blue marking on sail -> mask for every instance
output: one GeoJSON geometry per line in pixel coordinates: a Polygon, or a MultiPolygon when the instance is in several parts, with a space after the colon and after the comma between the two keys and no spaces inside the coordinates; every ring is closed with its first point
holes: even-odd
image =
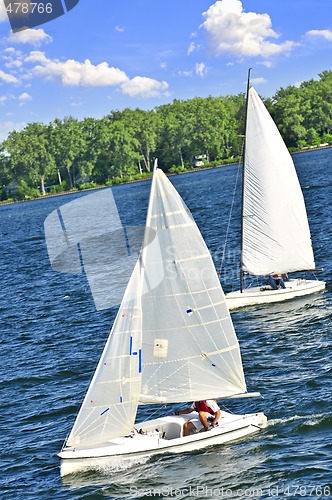
{"type": "Polygon", "coordinates": [[[110,410],[109,406],[108,408],[103,411],[100,415],[101,416],[106,413],[106,412],[110,410]]]}
{"type": "Polygon", "coordinates": [[[121,395],[120,397],[120,403],[124,402],[123,401],[123,397],[121,395]]]}
{"type": "Polygon", "coordinates": [[[130,341],[129,354],[131,355],[132,354],[132,350],[133,340],[132,336],[130,337],[130,341]]]}
{"type": "Polygon", "coordinates": [[[142,352],[140,348],[139,350],[139,373],[143,372],[142,371],[142,352]]]}

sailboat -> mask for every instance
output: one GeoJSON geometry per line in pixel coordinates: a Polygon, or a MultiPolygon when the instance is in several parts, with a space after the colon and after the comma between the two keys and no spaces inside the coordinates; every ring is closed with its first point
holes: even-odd
{"type": "Polygon", "coordinates": [[[314,279],[307,279],[303,277],[284,280],[285,288],[272,289],[270,285],[262,283],[259,287],[250,285],[244,287],[244,277],[248,275],[258,277],[276,275],[287,275],[292,272],[316,270],[310,232],[303,195],[292,158],[271,116],[256,91],[250,84],[250,72],[249,70],[247,90],[246,124],[243,168],[242,201],[241,254],[240,271],[240,289],[226,294],[226,301],[229,309],[252,305],[278,302],[314,293],[324,289],[327,283],[314,279]]]}
{"type": "Polygon", "coordinates": [[[166,176],[155,164],[152,182],[143,244],[99,362],[73,427],[59,455],[62,476],[86,469],[98,469],[102,466],[164,453],[181,453],[231,441],[256,432],[266,426],[267,418],[262,412],[240,415],[222,411],[218,426],[206,432],[183,436],[183,424],[191,415],[175,415],[171,407],[168,415],[140,422],[137,416],[139,405],[182,403],[196,400],[238,398],[261,395],[247,392],[239,345],[221,286],[209,251],[191,214],[180,196],[166,176]]]}

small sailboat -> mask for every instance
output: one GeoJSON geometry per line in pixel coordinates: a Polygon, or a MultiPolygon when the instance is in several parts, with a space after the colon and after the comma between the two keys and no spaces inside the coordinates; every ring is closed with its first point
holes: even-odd
{"type": "Polygon", "coordinates": [[[278,302],[314,293],[324,289],[327,283],[315,279],[297,278],[284,281],[285,288],[272,289],[269,285],[252,286],[253,279],[248,286],[244,285],[244,276],[264,277],[301,271],[315,271],[315,264],[310,232],[303,196],[292,158],[271,116],[256,91],[250,84],[250,72],[249,70],[247,92],[246,124],[243,169],[242,201],[241,255],[240,272],[240,289],[226,294],[227,306],[231,309],[251,305],[278,302]]]}
{"type": "Polygon", "coordinates": [[[183,425],[189,415],[175,415],[172,409],[169,415],[141,422],[136,422],[139,405],[191,402],[195,400],[252,397],[260,394],[247,392],[238,342],[222,289],[210,253],[192,216],[178,193],[166,176],[155,164],[142,248],[129,281],[107,342],[73,427],[60,453],[62,476],[85,469],[97,468],[114,463],[165,453],[181,453],[231,441],[256,432],[266,425],[267,419],[263,413],[237,415],[222,411],[218,426],[206,432],[183,436],[183,425]]]}

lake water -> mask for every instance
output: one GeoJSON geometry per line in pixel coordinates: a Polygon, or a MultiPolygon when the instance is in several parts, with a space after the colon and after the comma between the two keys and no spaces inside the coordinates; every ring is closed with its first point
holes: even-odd
{"type": "MultiPolygon", "coordinates": [[[[1,466],[1,498],[42,500],[118,498],[329,498],[331,489],[332,449],[331,383],[332,379],[331,345],[332,281],[332,224],[331,213],[332,191],[332,149],[296,154],[294,158],[306,202],[317,267],[325,268],[317,277],[327,281],[326,292],[282,304],[246,309],[232,314],[241,349],[248,390],[261,392],[264,398],[227,403],[227,409],[241,412],[264,411],[270,422],[264,431],[237,442],[183,455],[158,457],[115,470],[108,468],[60,479],[57,454],[71,428],[108,335],[116,309],[96,312],[85,277],[61,274],[52,270],[47,255],[43,225],[48,213],[83,193],[4,206],[0,206],[1,346],[1,434],[3,439],[1,466]]],[[[219,268],[224,244],[237,167],[232,166],[171,177],[172,181],[191,210],[219,268]]],[[[144,225],[150,184],[146,181],[112,188],[124,225],[144,225]]],[[[221,278],[226,291],[237,285],[239,252],[239,206],[236,201],[233,212],[234,220],[231,224],[221,278]]],[[[141,419],[148,416],[150,409],[139,410],[141,419]]],[[[162,412],[173,413],[170,405],[162,412]]]]}

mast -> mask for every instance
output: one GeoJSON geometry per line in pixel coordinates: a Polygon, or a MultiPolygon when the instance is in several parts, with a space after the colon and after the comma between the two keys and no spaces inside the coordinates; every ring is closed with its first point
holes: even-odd
{"type": "Polygon", "coordinates": [[[245,170],[245,161],[246,139],[246,131],[247,123],[248,107],[249,93],[251,68],[249,68],[248,71],[246,98],[245,121],[244,140],[242,157],[243,159],[242,180],[241,215],[241,244],[240,249],[241,247],[240,262],[240,292],[243,293],[243,222],[244,200],[244,192],[245,170]]]}

